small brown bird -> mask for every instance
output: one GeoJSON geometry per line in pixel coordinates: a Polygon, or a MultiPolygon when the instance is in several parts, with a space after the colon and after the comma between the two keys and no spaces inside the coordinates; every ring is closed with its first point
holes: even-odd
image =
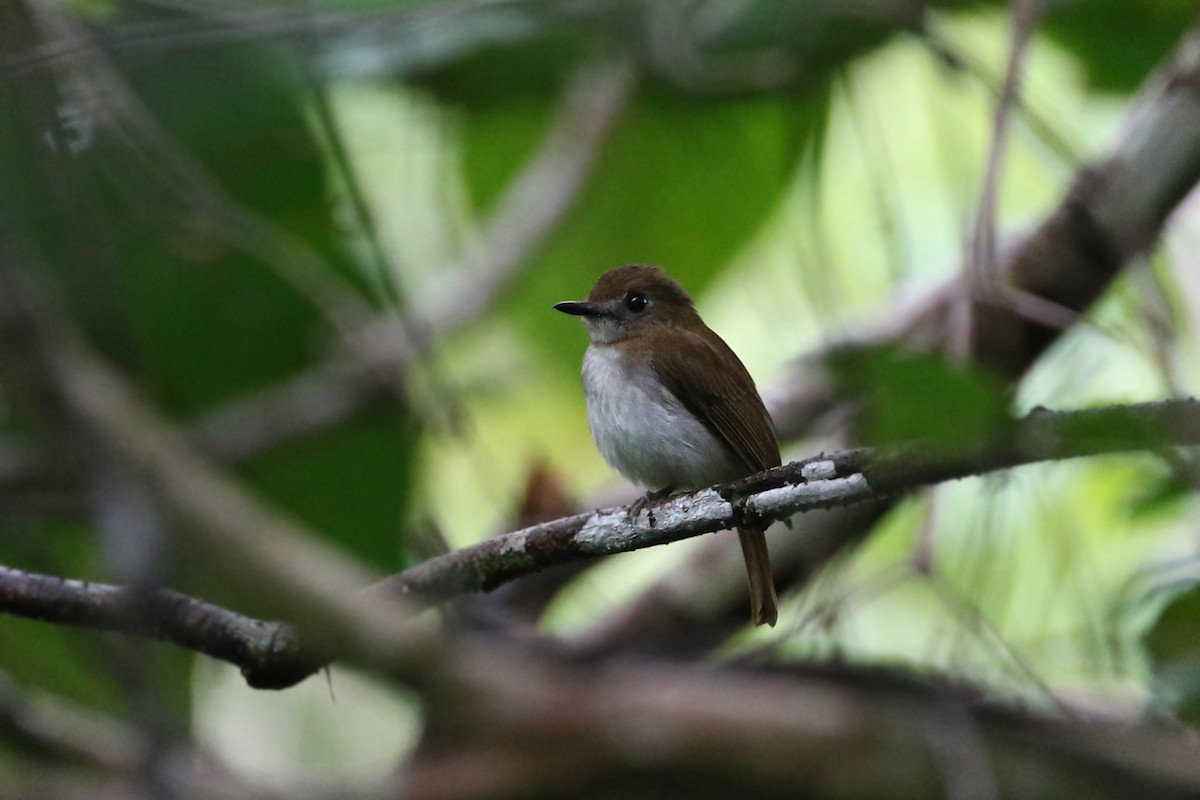
{"type": "MultiPolygon", "coordinates": [[[[590,428],[599,451],[613,468],[648,491],[647,498],[732,481],[782,463],[774,427],[749,373],[728,345],[702,321],[685,290],[656,266],[630,265],[607,271],[598,280],[585,301],[560,301],[554,309],[582,317],[591,340],[583,361],[582,376],[590,428]]],[[[765,537],[761,530],[737,529],[748,573],[753,623],[773,625],[777,622],[777,600],[765,537]]]]}

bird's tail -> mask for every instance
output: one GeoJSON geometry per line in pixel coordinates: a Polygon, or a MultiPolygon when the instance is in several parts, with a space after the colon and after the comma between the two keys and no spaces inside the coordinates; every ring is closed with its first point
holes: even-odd
{"type": "Polygon", "coordinates": [[[772,626],[776,624],[778,613],[778,603],[765,535],[761,530],[739,528],[737,530],[748,575],[752,621],[757,625],[766,624],[772,626]]]}

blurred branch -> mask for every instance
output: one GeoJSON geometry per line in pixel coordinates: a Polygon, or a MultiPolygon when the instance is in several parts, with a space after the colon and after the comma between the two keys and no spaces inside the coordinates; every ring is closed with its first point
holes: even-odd
{"type": "Polygon", "coordinates": [[[342,356],[328,360],[279,384],[245,395],[207,412],[189,426],[189,437],[202,452],[223,462],[235,462],[247,459],[281,445],[314,435],[331,428],[371,405],[382,402],[390,396],[378,372],[391,369],[392,363],[369,364],[362,360],[342,356]]]}
{"type": "MultiPolygon", "coordinates": [[[[347,11],[280,6],[249,9],[185,0],[142,0],[141,4],[174,12],[173,17],[127,20],[97,28],[98,41],[106,48],[135,52],[170,48],[179,51],[235,40],[323,42],[320,60],[328,71],[372,75],[417,73],[439,69],[489,47],[518,46],[563,33],[613,34],[639,46],[641,64],[681,90],[698,94],[744,94],[793,90],[807,84],[821,70],[834,70],[845,60],[897,31],[919,29],[926,6],[955,5],[947,0],[921,3],[907,0],[809,4],[803,18],[810,30],[835,29],[870,30],[874,35],[842,42],[845,52],[831,60],[826,38],[797,35],[797,14],[772,14],[774,0],[708,5],[703,3],[613,0],[451,0],[347,11]],[[752,44],[747,46],[746,28],[750,28],[752,44]]],[[[77,56],[93,45],[90,36],[67,36],[0,56],[0,75],[17,75],[77,56]]]]}
{"type": "MultiPolygon", "coordinates": [[[[1061,204],[1028,234],[1001,248],[998,280],[1082,316],[1125,266],[1154,246],[1174,208],[1185,199],[1200,178],[1200,48],[1200,29],[1192,28],[1171,58],[1148,78],[1127,115],[1125,124],[1110,152],[1081,168],[1061,204]]],[[[1063,330],[984,302],[976,309],[971,342],[973,359],[1016,381],[1063,330]]],[[[957,277],[876,322],[865,322],[855,336],[832,347],[899,342],[920,350],[947,352],[948,321],[963,289],[957,277]]],[[[800,361],[785,383],[770,392],[772,414],[784,439],[804,436],[816,418],[835,409],[838,401],[820,369],[824,353],[817,352],[800,361]]]]}
{"type": "MultiPolygon", "coordinates": [[[[1039,9],[1038,0],[1012,0],[1011,41],[1005,76],[995,112],[978,206],[963,275],[966,290],[953,321],[957,330],[948,337],[951,350],[963,358],[968,352],[972,325],[971,316],[975,302],[990,300],[1013,290],[999,283],[996,237],[996,211],[1011,120],[1014,110],[1020,103],[1025,56],[1036,25],[1039,9]]],[[[1077,320],[1070,314],[1058,326],[1065,328],[1077,320]]]]}
{"type": "MultiPolygon", "coordinates": [[[[141,476],[173,523],[163,530],[198,563],[226,584],[254,594],[276,613],[296,624],[310,663],[322,663],[318,654],[332,652],[416,685],[432,687],[446,679],[444,670],[434,668],[441,658],[437,633],[406,624],[414,609],[389,597],[360,598],[360,589],[372,583],[373,575],[339,551],[324,545],[295,521],[269,507],[239,485],[221,475],[190,449],[179,431],[169,425],[136,392],[74,337],[70,325],[46,296],[28,288],[29,272],[16,265],[16,254],[0,234],[0,339],[13,341],[13,334],[47,390],[58,398],[72,427],[84,432],[86,442],[141,476]]],[[[260,638],[264,632],[248,620],[221,615],[209,606],[185,603],[169,595],[158,597],[159,609],[169,617],[188,609],[204,618],[216,637],[211,648],[250,656],[238,646],[279,648],[298,647],[260,638]],[[233,643],[241,633],[246,642],[233,643]]],[[[35,576],[24,582],[32,591],[30,615],[48,615],[44,598],[55,598],[54,587],[35,576]]],[[[65,616],[80,623],[91,606],[77,604],[82,586],[64,585],[65,616]]],[[[105,624],[116,625],[114,614],[119,596],[101,593],[109,610],[105,624]]],[[[148,625],[132,613],[124,625],[148,625]]],[[[181,639],[190,634],[178,629],[170,634],[181,639]]],[[[4,600],[20,605],[20,595],[4,600]]]]}
{"type": "Polygon", "coordinates": [[[41,693],[18,685],[6,675],[0,675],[0,741],[15,749],[45,758],[88,765],[111,772],[132,773],[136,770],[140,751],[144,743],[135,727],[92,710],[68,704],[63,698],[41,693]]]}
{"type": "MultiPolygon", "coordinates": [[[[1149,249],[1156,241],[1174,208],[1184,200],[1200,178],[1200,71],[1200,29],[1191,30],[1173,56],[1147,80],[1127,116],[1123,130],[1109,154],[1082,167],[1059,207],[1031,232],[1001,249],[1000,280],[1082,315],[1125,266],[1149,249]]],[[[782,439],[806,436],[813,422],[836,408],[838,401],[820,369],[828,349],[898,341],[920,350],[947,351],[948,320],[963,290],[957,277],[875,321],[864,322],[855,336],[799,360],[790,377],[766,394],[782,439]]],[[[989,325],[977,320],[973,326],[972,351],[974,359],[1016,380],[1063,331],[993,306],[986,315],[989,325]]]]}
{"type": "Polygon", "coordinates": [[[646,3],[645,10],[646,45],[644,56],[660,76],[696,94],[723,94],[751,91],[783,89],[795,85],[804,70],[800,59],[781,42],[752,53],[735,56],[707,51],[745,10],[746,3],[739,9],[735,3],[723,13],[710,11],[706,14],[697,4],[682,2],[646,3]]]}
{"type": "Polygon", "coordinates": [[[405,772],[403,796],[417,798],[528,798],[560,796],[564,786],[576,787],[572,797],[619,797],[621,787],[643,786],[651,774],[662,796],[693,795],[699,785],[728,796],[793,797],[798,785],[820,798],[929,797],[952,785],[960,796],[1048,797],[1077,795],[1086,784],[1088,797],[1187,797],[1200,790],[1194,740],[1189,733],[1097,721],[1068,721],[986,707],[932,680],[918,681],[892,672],[840,670],[824,674],[759,670],[734,663],[714,669],[682,664],[612,661],[591,664],[562,660],[547,652],[518,653],[497,643],[460,648],[452,670],[471,690],[448,694],[432,692],[427,736],[405,772]]]}
{"type": "Polygon", "coordinates": [[[135,635],[180,646],[238,666],[250,685],[259,688],[289,687],[316,671],[322,662],[302,650],[289,626],[249,618],[207,602],[165,589],[137,589],[27,572],[0,565],[0,612],[55,624],[135,635]]]}
{"type": "Polygon", "coordinates": [[[1025,55],[1034,31],[1039,10],[1037,0],[1012,0],[1012,38],[1004,81],[993,119],[993,124],[984,173],[983,184],[972,237],[970,253],[966,265],[966,275],[973,292],[986,291],[994,283],[997,269],[996,230],[996,209],[1011,119],[1014,110],[1020,102],[1025,55]]]}
{"type": "MultiPolygon", "coordinates": [[[[200,2],[157,3],[162,6],[189,13],[186,17],[122,23],[103,31],[99,39],[105,47],[130,50],[174,48],[186,49],[233,41],[283,39],[310,41],[315,37],[333,38],[383,34],[402,46],[421,36],[441,42],[447,57],[460,53],[464,42],[481,45],[507,39],[508,25],[497,25],[498,17],[511,19],[514,11],[521,15],[546,16],[545,0],[459,0],[428,4],[423,7],[351,12],[330,12],[284,6],[247,10],[229,6],[222,8],[200,2]]],[[[89,36],[61,37],[0,58],[0,73],[17,74],[76,56],[92,47],[95,41],[89,36]]],[[[444,60],[428,52],[428,45],[420,49],[423,63],[444,60]]]]}
{"type": "MultiPolygon", "coordinates": [[[[470,716],[432,722],[425,741],[407,766],[402,795],[413,800],[472,800],[641,797],[651,785],[655,797],[722,797],[793,798],[801,796],[825,800],[957,798],[1186,798],[1200,791],[1196,744],[1191,733],[1112,723],[1067,721],[982,706],[943,686],[878,671],[843,670],[827,675],[757,670],[736,665],[704,666],[617,660],[568,668],[547,659],[533,663],[509,696],[488,694],[475,699],[470,716]]],[[[493,682],[505,681],[502,668],[493,682]]]]}
{"type": "MultiPolygon", "coordinates": [[[[137,774],[144,752],[159,745],[134,726],[63,698],[16,682],[0,674],[0,742],[5,746],[5,798],[129,798],[147,796],[147,787],[137,774]],[[111,794],[101,787],[113,785],[111,794]]],[[[161,766],[170,783],[171,791],[152,795],[185,798],[237,798],[264,800],[287,797],[297,800],[295,792],[284,794],[248,785],[210,755],[192,745],[169,749],[170,758],[161,766]]],[[[305,793],[304,798],[319,799],[305,793]]]]}
{"type": "MultiPolygon", "coordinates": [[[[950,69],[967,75],[982,86],[999,101],[1004,95],[1008,74],[996,75],[986,63],[986,59],[968,47],[959,46],[952,37],[941,32],[931,25],[925,25],[917,32],[921,39],[940,63],[950,69]]],[[[1057,125],[1047,110],[1035,106],[1028,97],[1018,95],[1013,98],[1014,110],[1019,112],[1021,119],[1036,136],[1037,140],[1048,148],[1065,164],[1077,167],[1081,165],[1081,156],[1076,147],[1057,129],[1057,125]]],[[[1049,9],[1042,9],[1044,14],[1049,9]]]]}
{"type": "Polygon", "coordinates": [[[601,62],[586,64],[571,78],[544,141],[517,177],[512,180],[463,262],[444,271],[448,279],[433,290],[427,300],[418,304],[433,334],[443,335],[474,319],[488,306],[521,265],[558,224],[572,206],[601,151],[603,145],[628,102],[635,84],[635,70],[625,57],[611,57],[601,62]]]}
{"type": "MultiPolygon", "coordinates": [[[[136,776],[126,773],[77,768],[67,765],[48,765],[44,760],[6,756],[4,794],[5,800],[139,800],[146,798],[180,800],[323,800],[334,800],[335,795],[309,790],[289,789],[285,791],[269,789],[235,777],[222,770],[214,770],[210,763],[191,763],[181,758],[182,764],[175,764],[170,771],[171,785],[170,794],[149,795],[136,776]]],[[[336,800],[379,800],[364,793],[354,795],[339,791],[336,800]]]]}

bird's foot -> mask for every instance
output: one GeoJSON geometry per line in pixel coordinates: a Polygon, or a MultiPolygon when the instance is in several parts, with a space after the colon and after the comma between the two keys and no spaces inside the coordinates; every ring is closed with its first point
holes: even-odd
{"type": "MultiPolygon", "coordinates": [[[[631,521],[636,519],[647,506],[669,496],[673,491],[673,487],[667,487],[657,491],[649,491],[643,496],[630,505],[629,509],[628,516],[631,521]]],[[[653,527],[654,522],[653,513],[650,514],[650,522],[653,527]]]]}

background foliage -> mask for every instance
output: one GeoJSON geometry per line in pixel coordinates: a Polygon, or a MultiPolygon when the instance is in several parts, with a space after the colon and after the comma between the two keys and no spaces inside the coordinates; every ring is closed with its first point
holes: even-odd
{"type": "MultiPolygon", "coordinates": [[[[549,311],[554,301],[583,296],[600,271],[628,261],[664,264],[770,393],[800,355],[873,325],[959,270],[967,255],[1010,37],[1011,14],[1000,3],[384,2],[298,8],[234,2],[7,2],[0,2],[0,224],[88,340],[202,443],[220,413],[309,372],[355,359],[343,325],[347,308],[392,320],[417,345],[403,367],[336,371],[356,410],[259,448],[214,457],[261,496],[384,574],[511,527],[532,468],[544,470],[580,508],[631,497],[590,446],[576,374],[586,339],[575,323],[549,311]],[[559,120],[563,94],[585,67],[627,58],[637,76],[578,193],[482,311],[442,335],[440,316],[480,288],[469,268],[486,223],[559,120]]],[[[780,628],[735,636],[721,657],[768,649],[783,661],[838,657],[950,677],[1038,707],[1077,701],[1116,714],[1195,714],[1195,531],[1189,453],[1033,467],[937,488],[894,507],[869,540],[787,598],[780,628]]],[[[200,743],[249,784],[285,791],[300,785],[373,787],[390,773],[418,731],[416,705],[393,687],[335,668],[330,693],[317,679],[283,695],[255,695],[231,669],[172,649],[1,617],[0,662],[15,697],[51,698],[200,743]]],[[[952,445],[987,432],[1003,413],[1194,394],[1195,210],[1184,207],[1163,247],[1134,269],[1012,390],[981,370],[887,348],[834,364],[844,389],[874,408],[857,430],[867,444],[929,435],[952,445]]],[[[1048,3],[1039,18],[999,192],[1000,233],[1027,228],[1057,202],[1077,166],[1110,142],[1135,90],[1195,20],[1190,1],[1048,3]]],[[[123,539],[121,520],[163,519],[93,477],[83,487],[53,434],[53,414],[21,381],[21,365],[6,351],[0,422],[0,562],[25,569],[93,580],[161,582],[256,615],[261,606],[155,539],[123,539]]],[[[613,558],[565,587],[540,620],[542,631],[569,637],[655,581],[692,548],[683,544],[613,558]]],[[[827,430],[786,444],[796,457],[821,450],[827,430]]],[[[0,758],[25,763],[15,735],[0,758]]],[[[256,432],[273,420],[239,417],[256,432]]]]}

